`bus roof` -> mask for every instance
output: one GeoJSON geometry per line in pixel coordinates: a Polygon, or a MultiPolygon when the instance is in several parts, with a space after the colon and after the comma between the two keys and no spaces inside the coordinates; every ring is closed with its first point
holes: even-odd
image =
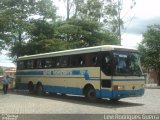
{"type": "Polygon", "coordinates": [[[71,55],[77,54],[88,53],[96,52],[101,51],[110,51],[118,49],[123,50],[136,51],[136,49],[129,48],[115,45],[103,45],[101,46],[97,46],[91,47],[81,48],[68,50],[53,52],[46,53],[40,54],[30,55],[26,55],[18,58],[18,61],[21,60],[35,59],[39,58],[43,58],[56,56],[71,55]]]}

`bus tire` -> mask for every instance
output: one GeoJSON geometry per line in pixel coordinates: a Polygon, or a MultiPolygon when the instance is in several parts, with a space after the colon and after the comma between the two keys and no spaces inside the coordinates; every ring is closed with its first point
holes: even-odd
{"type": "Polygon", "coordinates": [[[44,94],[44,92],[42,84],[37,84],[36,89],[36,94],[40,96],[44,94]]]}
{"type": "Polygon", "coordinates": [[[66,94],[62,93],[61,92],[61,96],[66,96],[66,94]]]}
{"type": "Polygon", "coordinates": [[[119,98],[113,98],[109,100],[112,102],[117,102],[121,99],[119,98]]]}
{"type": "Polygon", "coordinates": [[[34,86],[32,82],[29,82],[28,85],[29,94],[33,94],[34,92],[34,86]]]}
{"type": "Polygon", "coordinates": [[[94,102],[96,99],[96,92],[94,88],[89,88],[91,89],[87,89],[86,93],[85,91],[85,96],[87,100],[94,102]]]}

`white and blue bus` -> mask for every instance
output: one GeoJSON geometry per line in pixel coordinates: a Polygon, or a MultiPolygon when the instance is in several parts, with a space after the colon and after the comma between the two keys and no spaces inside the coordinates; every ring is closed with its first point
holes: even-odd
{"type": "Polygon", "coordinates": [[[118,100],[122,98],[137,96],[142,96],[144,93],[144,89],[145,79],[141,68],[140,61],[140,57],[138,51],[134,49],[131,49],[119,46],[109,45],[105,45],[101,46],[91,47],[63,51],[53,52],[48,53],[31,55],[27,56],[19,57],[17,61],[16,82],[16,89],[22,89],[29,90],[29,92],[36,92],[37,94],[41,94],[46,92],[51,93],[71,94],[78,95],[83,95],[90,100],[93,100],[97,98],[107,98],[113,100],[118,100]]]}

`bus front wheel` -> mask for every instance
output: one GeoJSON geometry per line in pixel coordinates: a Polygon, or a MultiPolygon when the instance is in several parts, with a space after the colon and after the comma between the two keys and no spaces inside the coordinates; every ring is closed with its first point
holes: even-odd
{"type": "Polygon", "coordinates": [[[36,89],[36,93],[39,95],[43,95],[44,93],[43,86],[41,84],[37,84],[36,89]]]}
{"type": "Polygon", "coordinates": [[[96,92],[94,88],[91,88],[87,90],[85,94],[85,96],[87,99],[87,100],[91,101],[95,101],[96,99],[96,92]]]}
{"type": "Polygon", "coordinates": [[[117,102],[121,99],[119,98],[113,98],[109,100],[112,102],[117,102]]]}

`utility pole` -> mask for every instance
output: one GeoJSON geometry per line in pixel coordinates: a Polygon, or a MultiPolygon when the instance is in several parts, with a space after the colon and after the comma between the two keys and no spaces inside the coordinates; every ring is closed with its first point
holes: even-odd
{"type": "MultiPolygon", "coordinates": [[[[117,33],[118,35],[119,45],[121,45],[121,39],[122,41],[121,34],[121,26],[123,23],[122,22],[123,20],[121,19],[123,19],[125,15],[128,15],[126,14],[130,11],[129,10],[133,9],[133,8],[136,4],[135,0],[131,0],[132,2],[131,6],[130,7],[130,8],[123,17],[121,17],[121,13],[122,9],[123,0],[118,0],[117,6],[118,4],[117,12],[118,12],[117,16],[118,24],[118,29],[117,33]]],[[[132,18],[130,21],[131,23],[132,18]]]]}
{"type": "Polygon", "coordinates": [[[121,45],[121,2],[123,1],[119,0],[118,1],[118,35],[119,45],[121,45]]]}
{"type": "Polygon", "coordinates": [[[70,7],[69,9],[70,0],[67,0],[67,19],[68,21],[69,17],[70,7]]]}

